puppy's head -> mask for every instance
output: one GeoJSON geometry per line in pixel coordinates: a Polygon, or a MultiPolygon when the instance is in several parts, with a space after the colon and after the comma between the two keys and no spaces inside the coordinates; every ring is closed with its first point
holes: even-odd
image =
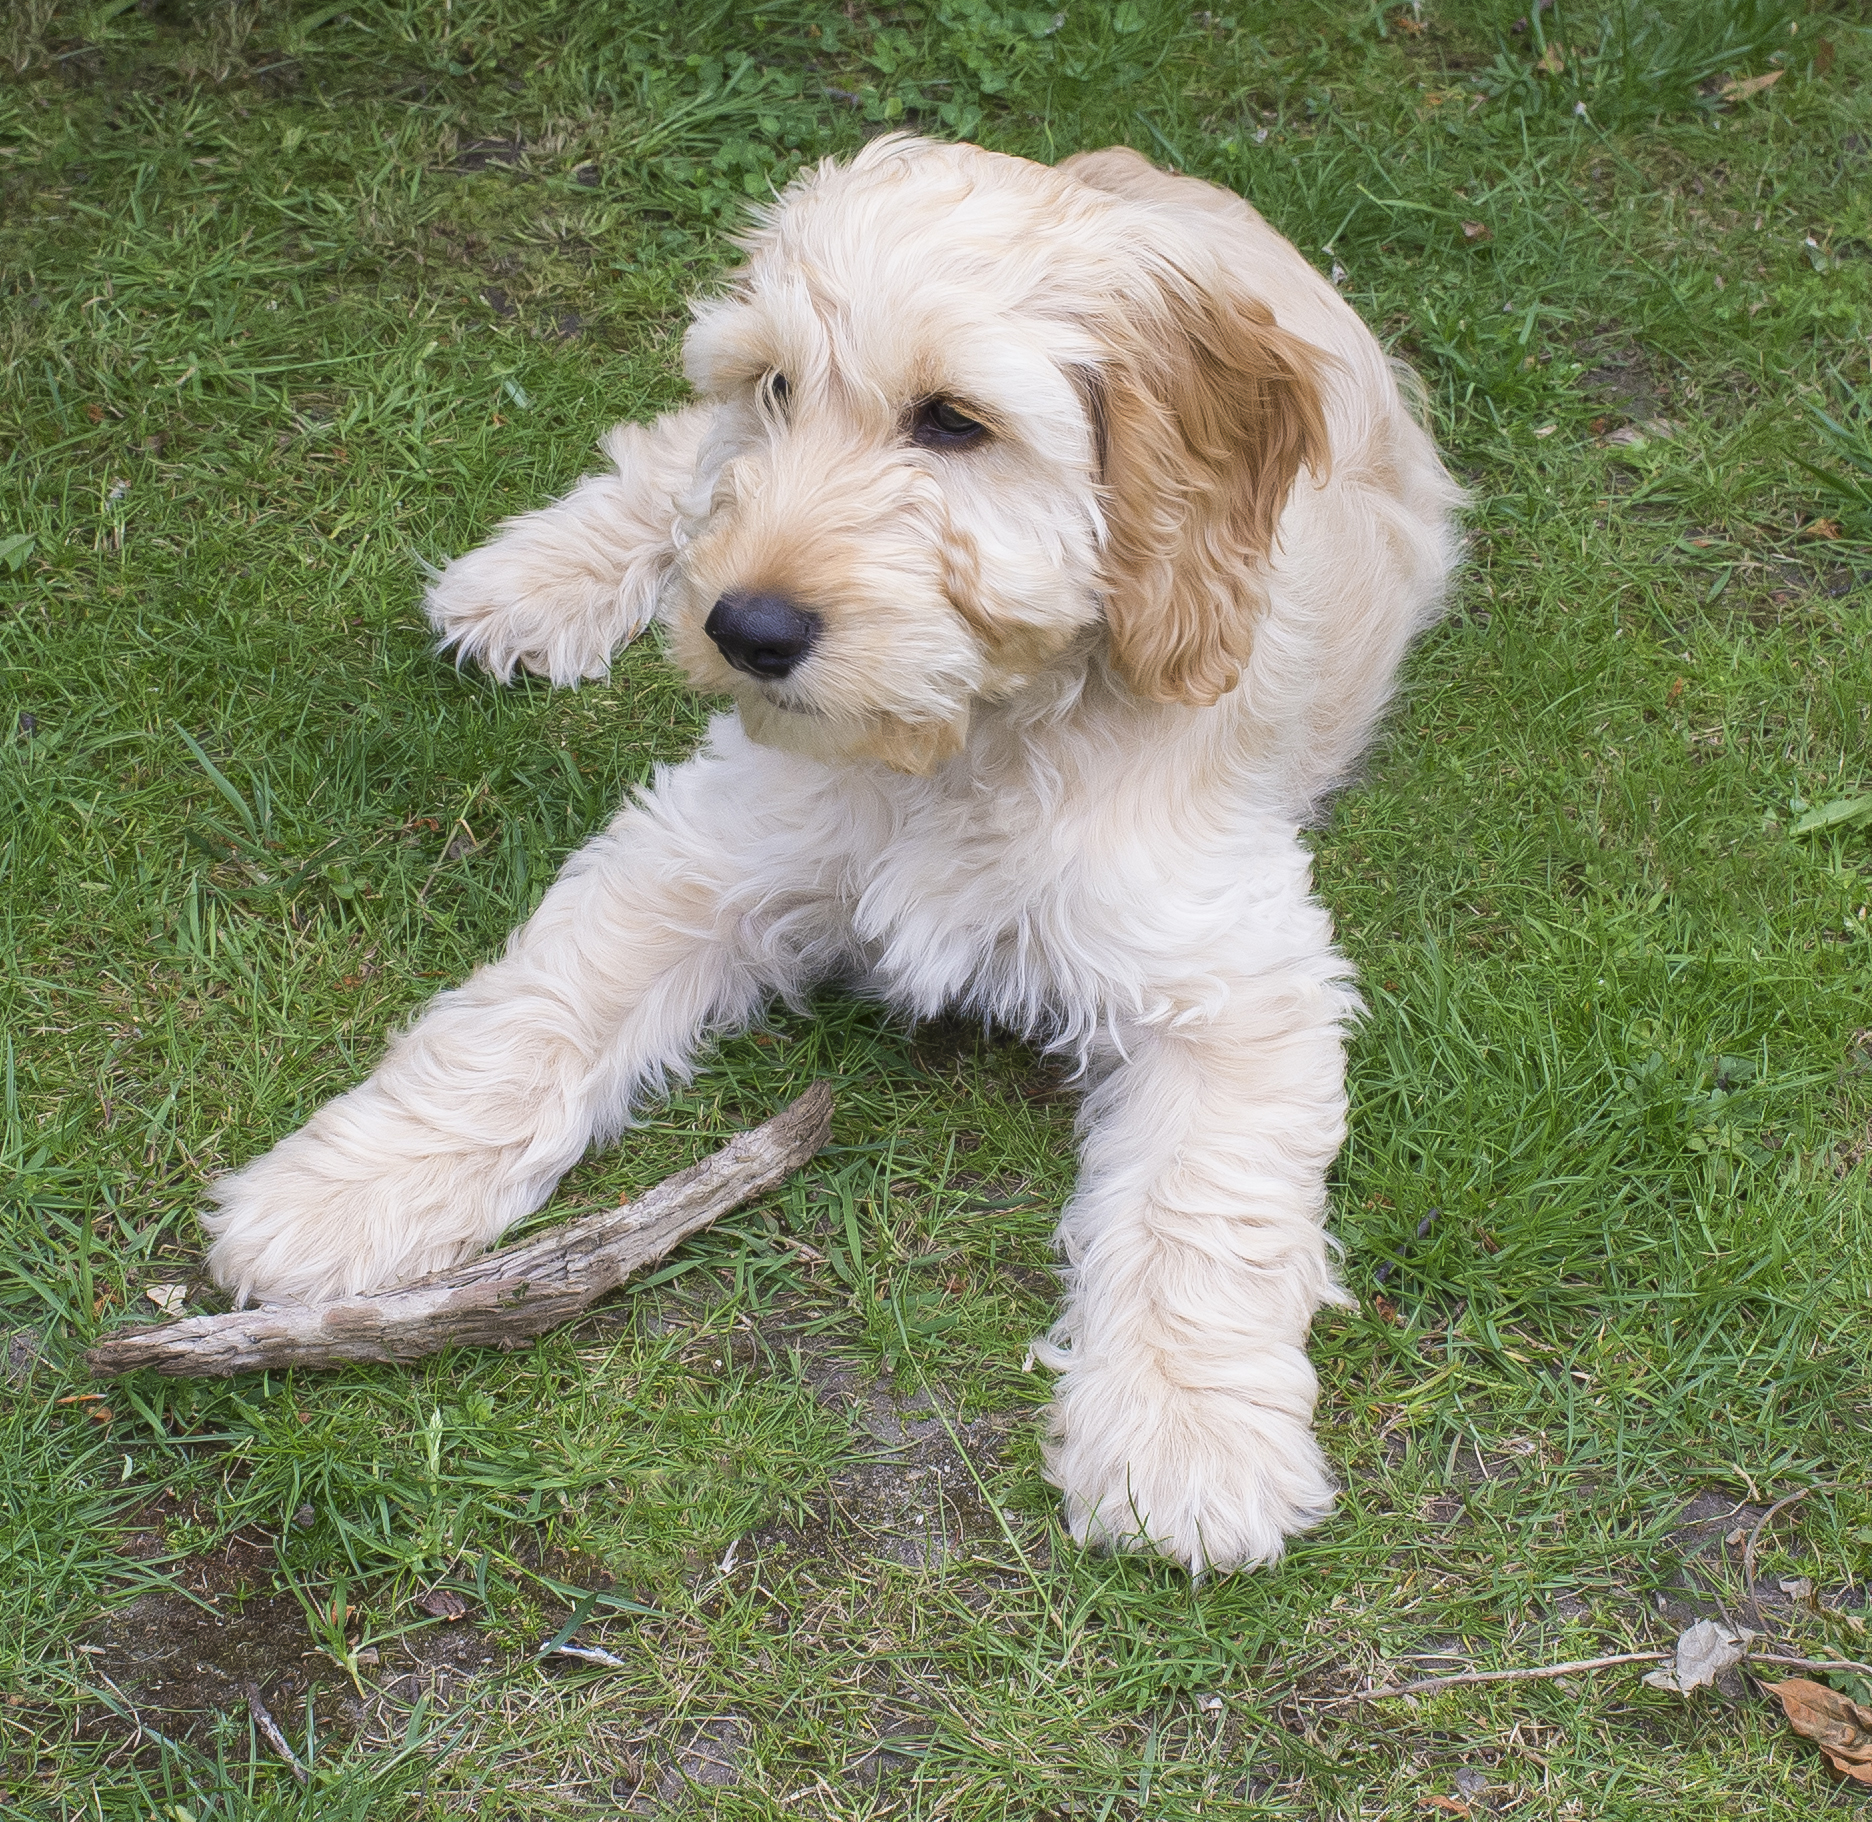
{"type": "Polygon", "coordinates": [[[927,772],[961,750],[975,703],[1009,700],[1105,648],[1112,670],[1141,697],[1210,704],[1236,684],[1260,600],[1257,578],[1298,468],[1325,458],[1319,353],[1285,331],[1175,214],[1071,174],[969,148],[893,139],[800,178],[764,218],[726,295],[699,308],[685,348],[690,379],[719,409],[699,467],[690,531],[664,606],[676,656],[700,688],[731,691],[755,740],[828,759],[879,759],[903,771],[927,772]]]}

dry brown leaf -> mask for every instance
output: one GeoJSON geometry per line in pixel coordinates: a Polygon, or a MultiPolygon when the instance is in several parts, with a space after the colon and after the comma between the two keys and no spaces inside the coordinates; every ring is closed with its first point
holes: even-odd
{"type": "Polygon", "coordinates": [[[1800,535],[1808,538],[1824,540],[1838,539],[1842,534],[1842,527],[1838,521],[1830,518],[1822,518],[1811,521],[1802,527],[1800,535]]]}
{"type": "Polygon", "coordinates": [[[1800,1677],[1765,1686],[1778,1698],[1792,1730],[1817,1743],[1831,1766],[1839,1773],[1861,1783],[1872,1785],[1872,1711],[1818,1682],[1800,1677]]]}
{"type": "Polygon", "coordinates": [[[1558,75],[1564,72],[1566,52],[1563,46],[1556,42],[1549,42],[1534,68],[1551,75],[1558,75]]]}
{"type": "Polygon", "coordinates": [[[1462,232],[1465,240],[1469,242],[1480,242],[1492,239],[1492,230],[1484,223],[1479,221],[1465,220],[1462,224],[1462,232]]]}
{"type": "Polygon", "coordinates": [[[1421,1802],[1423,1806],[1436,1808],[1466,1818],[1470,1817],[1472,1813],[1469,1805],[1457,1799],[1441,1795],[1430,1795],[1422,1798],[1421,1802]]]}
{"type": "Polygon", "coordinates": [[[417,1604],[426,1612],[438,1619],[448,1622],[463,1620],[468,1611],[468,1603],[460,1594],[444,1589],[436,1589],[421,1597],[417,1604]]]}
{"type": "Polygon", "coordinates": [[[1743,99],[1766,90],[1778,82],[1785,73],[1782,68],[1746,79],[1733,80],[1718,90],[1721,98],[1727,100],[1743,99]]]}

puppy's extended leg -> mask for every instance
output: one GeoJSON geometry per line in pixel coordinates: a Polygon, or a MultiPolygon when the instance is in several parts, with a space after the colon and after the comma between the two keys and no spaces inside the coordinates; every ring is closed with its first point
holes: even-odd
{"type": "Polygon", "coordinates": [[[212,1276],[234,1292],[321,1300],[401,1282],[474,1253],[539,1205],[593,1137],[610,1138],[625,1125],[633,1095],[680,1071],[705,1033],[744,1021],[768,991],[795,987],[816,914],[796,860],[800,834],[751,779],[718,751],[689,762],[573,856],[533,917],[512,938],[505,956],[436,999],[363,1084],[323,1107],[305,1127],[210,1191],[220,1210],[207,1218],[212,1276]]]}
{"type": "Polygon", "coordinates": [[[700,443],[713,411],[699,405],[670,414],[648,427],[624,424],[608,432],[600,446],[613,465],[611,472],[587,477],[555,505],[507,520],[489,543],[449,563],[433,581],[424,604],[445,648],[480,664],[505,682],[521,667],[563,686],[608,675],[612,654],[646,625],[677,546],[677,501],[692,483],[700,443]]]}
{"type": "Polygon", "coordinates": [[[1317,1381],[1304,1349],[1311,1315],[1322,1302],[1341,1299],[1326,1253],[1324,1176],[1346,1130],[1341,1026],[1357,1005],[1323,940],[1320,959],[1233,981],[1225,1007],[1196,1021],[1150,1027],[1125,1037],[1126,1057],[1086,1100],[1081,1185],[1061,1224],[1072,1289],[1047,1357],[1062,1369],[1047,1460],[1077,1540],[1119,1548],[1154,1548],[1200,1571],[1238,1568],[1278,1558],[1285,1538],[1328,1512],[1335,1485],[1310,1427],[1317,1381]]]}

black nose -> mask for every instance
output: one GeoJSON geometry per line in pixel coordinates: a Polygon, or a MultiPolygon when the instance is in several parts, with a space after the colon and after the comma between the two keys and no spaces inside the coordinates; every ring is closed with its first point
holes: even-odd
{"type": "Polygon", "coordinates": [[[777,594],[732,592],[720,596],[706,619],[704,630],[733,667],[758,678],[779,679],[787,676],[811,649],[819,632],[819,617],[777,594]]]}

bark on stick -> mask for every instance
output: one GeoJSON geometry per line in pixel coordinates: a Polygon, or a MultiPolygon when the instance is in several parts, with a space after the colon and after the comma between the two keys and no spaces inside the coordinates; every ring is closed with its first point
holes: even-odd
{"type": "Polygon", "coordinates": [[[408,1362],[458,1344],[510,1348],[568,1320],[700,1229],[776,1185],[816,1154],[829,1139],[832,1095],[821,1082],[767,1123],[738,1136],[706,1160],[663,1181],[631,1203],[574,1221],[412,1283],[330,1304],[265,1307],[115,1331],[87,1353],[93,1375],[110,1378],[145,1367],[175,1377],[220,1377],[267,1368],[408,1362]]]}

